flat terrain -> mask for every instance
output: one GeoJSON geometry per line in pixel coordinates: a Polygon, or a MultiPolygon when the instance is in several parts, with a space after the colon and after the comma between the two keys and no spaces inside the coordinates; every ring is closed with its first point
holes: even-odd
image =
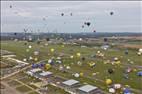
{"type": "MultiPolygon", "coordinates": [[[[64,44],[54,44],[44,45],[48,43],[44,41],[39,44],[35,42],[30,42],[26,44],[28,45],[24,45],[24,41],[13,42],[15,41],[2,41],[1,44],[1,49],[10,51],[15,53],[17,57],[15,58],[22,60],[25,58],[29,58],[31,56],[34,58],[38,58],[38,60],[36,61],[27,61],[35,63],[42,60],[45,60],[45,62],[52,57],[56,58],[60,56],[61,58],[62,56],[62,64],[54,64],[50,70],[51,71],[56,75],[58,75],[69,79],[72,78],[78,80],[82,83],[86,82],[87,83],[94,85],[106,91],[108,91],[108,87],[105,82],[106,79],[110,79],[115,83],[119,83],[123,85],[124,86],[128,86],[133,89],[136,94],[140,94],[140,93],[142,89],[142,78],[138,76],[137,77],[137,72],[142,70],[142,56],[137,56],[138,48],[136,47],[133,49],[128,47],[129,48],[126,47],[117,48],[117,46],[111,47],[109,49],[105,50],[101,49],[100,47],[96,45],[89,47],[82,47],[78,45],[64,44]],[[66,72],[62,72],[58,70],[60,65],[61,66],[70,66],[71,69],[66,70],[66,72]],[[128,78],[127,80],[124,76],[124,72],[128,67],[132,69],[133,71],[129,73],[128,74],[128,78]],[[116,64],[112,65],[111,62],[112,62],[114,57],[118,58],[120,62],[120,64],[116,64]],[[83,73],[83,77],[76,78],[72,75],[74,73],[83,73]],[[97,54],[98,51],[105,55],[102,57],[98,57],[97,54]],[[109,69],[113,69],[114,73],[109,75],[108,70],[109,69]],[[33,53],[38,50],[40,53],[36,57],[33,53]],[[96,64],[93,68],[88,65],[92,62],[96,64]],[[127,48],[128,52],[128,54],[124,54],[126,49],[127,48]],[[53,52],[49,51],[52,49],[56,50],[53,52]],[[75,55],[80,52],[80,56],[75,55]],[[29,48],[29,45],[33,46],[31,47],[33,48],[29,48]],[[70,58],[70,56],[74,56],[74,58],[70,58]],[[81,61],[81,64],[76,63],[81,61]],[[95,73],[97,75],[91,75],[95,73]],[[82,59],[84,56],[85,60],[82,59]],[[95,57],[91,56],[95,55],[95,57]]],[[[125,44],[130,46],[134,46],[132,44],[125,44]]]]}

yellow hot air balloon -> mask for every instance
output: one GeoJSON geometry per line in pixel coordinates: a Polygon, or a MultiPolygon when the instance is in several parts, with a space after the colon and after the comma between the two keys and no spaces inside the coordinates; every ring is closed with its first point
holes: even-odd
{"type": "Polygon", "coordinates": [[[129,85],[125,85],[125,87],[131,87],[129,85]]]}
{"type": "Polygon", "coordinates": [[[116,62],[114,63],[118,65],[122,63],[120,61],[116,61],[116,62]]]}
{"type": "Polygon", "coordinates": [[[51,66],[50,64],[46,64],[45,67],[46,70],[48,70],[52,67],[51,66]]]}
{"type": "Polygon", "coordinates": [[[79,57],[81,56],[81,53],[79,53],[75,54],[79,57]]]}
{"type": "Polygon", "coordinates": [[[80,75],[81,77],[85,74],[81,72],[80,75]]]}
{"type": "Polygon", "coordinates": [[[61,46],[64,47],[64,45],[61,46]]]}
{"type": "Polygon", "coordinates": [[[72,59],[75,57],[72,55],[69,57],[72,59]]]}
{"type": "Polygon", "coordinates": [[[138,69],[133,69],[134,72],[138,71],[136,70],[138,69]]]}
{"type": "Polygon", "coordinates": [[[50,51],[53,52],[56,50],[52,48],[51,47],[50,51]]]}
{"type": "Polygon", "coordinates": [[[112,84],[112,80],[110,79],[106,79],[106,84],[108,85],[112,84]]]}
{"type": "Polygon", "coordinates": [[[34,61],[38,61],[38,58],[34,58],[34,61]]]}
{"type": "Polygon", "coordinates": [[[96,65],[94,62],[92,62],[88,64],[90,65],[88,66],[92,67],[96,65]]]}
{"type": "Polygon", "coordinates": [[[26,52],[29,52],[31,50],[27,49],[26,48],[26,52]]]}

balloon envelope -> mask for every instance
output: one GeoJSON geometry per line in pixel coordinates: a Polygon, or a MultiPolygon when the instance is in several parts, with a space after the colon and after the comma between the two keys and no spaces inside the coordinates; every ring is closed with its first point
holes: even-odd
{"type": "Polygon", "coordinates": [[[108,85],[112,84],[112,80],[110,79],[106,79],[106,84],[108,85]]]}
{"type": "Polygon", "coordinates": [[[110,15],[113,15],[114,13],[115,12],[110,12],[110,15]]]}
{"type": "Polygon", "coordinates": [[[61,13],[61,16],[64,16],[64,13],[61,13]]]}

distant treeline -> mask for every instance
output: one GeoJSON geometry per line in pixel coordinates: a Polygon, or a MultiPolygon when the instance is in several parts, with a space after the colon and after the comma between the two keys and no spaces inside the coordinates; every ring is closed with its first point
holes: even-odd
{"type": "Polygon", "coordinates": [[[67,40],[68,39],[73,39],[77,38],[75,39],[82,38],[95,38],[106,37],[110,37],[114,36],[118,37],[127,36],[142,36],[142,33],[131,33],[127,32],[119,33],[109,33],[104,32],[100,33],[37,33],[39,34],[35,33],[25,33],[27,34],[23,33],[1,33],[1,40],[5,40],[16,39],[23,40],[23,38],[33,37],[31,38],[34,39],[39,39],[37,38],[41,39],[48,38],[54,38],[52,39],[57,38],[62,38],[67,40]]]}

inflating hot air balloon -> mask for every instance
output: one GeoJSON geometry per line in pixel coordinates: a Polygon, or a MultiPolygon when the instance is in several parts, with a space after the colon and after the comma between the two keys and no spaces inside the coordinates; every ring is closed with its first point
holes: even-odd
{"type": "Polygon", "coordinates": [[[113,88],[109,88],[109,92],[111,93],[115,93],[117,91],[113,88]]]}
{"type": "Polygon", "coordinates": [[[79,53],[75,54],[79,57],[81,56],[81,53],[79,53]]]}
{"type": "Polygon", "coordinates": [[[82,59],[83,62],[85,59],[85,57],[80,58],[82,59]]]}
{"type": "Polygon", "coordinates": [[[46,70],[48,70],[52,67],[51,66],[50,64],[46,64],[45,67],[46,70]]]}
{"type": "Polygon", "coordinates": [[[80,76],[79,73],[76,73],[75,72],[74,77],[78,78],[80,76]]]}
{"type": "Polygon", "coordinates": [[[50,51],[53,52],[56,50],[52,48],[51,47],[50,51]]]}
{"type": "Polygon", "coordinates": [[[80,75],[81,77],[85,74],[81,72],[80,75]]]}
{"type": "Polygon", "coordinates": [[[50,41],[50,38],[46,38],[46,41],[50,41]]]}
{"type": "Polygon", "coordinates": [[[109,68],[111,69],[108,69],[108,73],[111,74],[114,72],[113,69],[109,68]]]}
{"type": "Polygon", "coordinates": [[[108,85],[112,84],[112,80],[110,79],[106,79],[106,84],[108,85]]]}
{"type": "Polygon", "coordinates": [[[34,61],[38,61],[38,58],[34,58],[34,61]]]}
{"type": "Polygon", "coordinates": [[[128,55],[128,50],[126,50],[125,53],[125,55],[128,55]]]}
{"type": "Polygon", "coordinates": [[[33,47],[30,45],[27,47],[31,49],[33,47]]]}
{"type": "Polygon", "coordinates": [[[104,38],[104,42],[107,42],[109,40],[106,38],[104,38]]]}
{"type": "Polygon", "coordinates": [[[69,57],[72,59],[75,57],[72,55],[69,57]]]}

